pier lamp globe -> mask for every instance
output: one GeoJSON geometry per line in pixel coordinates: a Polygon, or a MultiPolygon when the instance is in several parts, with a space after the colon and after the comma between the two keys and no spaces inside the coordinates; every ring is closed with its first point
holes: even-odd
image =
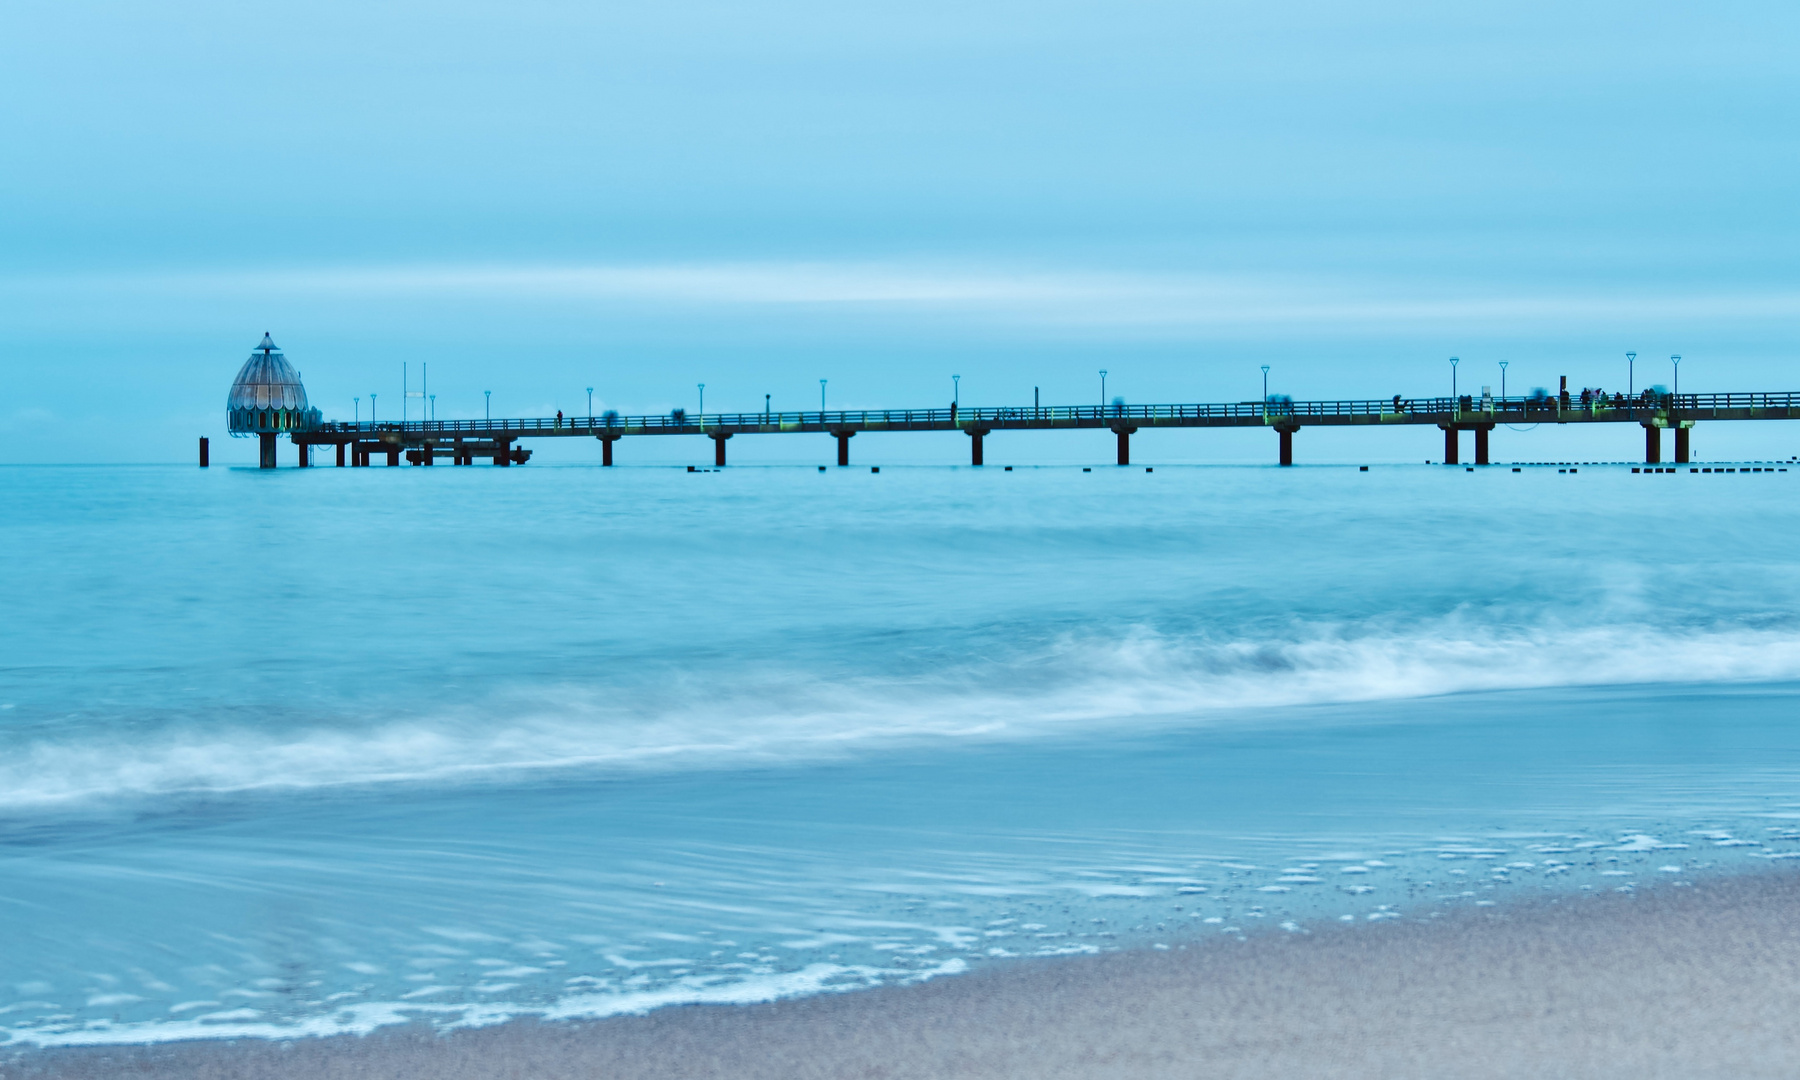
{"type": "Polygon", "coordinates": [[[319,410],[309,407],[299,373],[291,365],[266,332],[264,337],[241,368],[228,394],[228,430],[232,437],[257,437],[260,443],[259,464],[261,468],[275,468],[276,440],[279,434],[301,432],[317,426],[321,420],[319,410]]]}

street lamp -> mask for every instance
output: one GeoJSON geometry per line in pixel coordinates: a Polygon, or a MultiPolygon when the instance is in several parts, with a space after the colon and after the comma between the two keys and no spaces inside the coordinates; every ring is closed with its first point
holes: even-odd
{"type": "Polygon", "coordinates": [[[704,414],[704,383],[698,383],[699,400],[699,407],[698,412],[703,418],[704,414]]]}
{"type": "Polygon", "coordinates": [[[430,406],[430,419],[435,423],[435,394],[428,395],[430,406]]]}
{"type": "Polygon", "coordinates": [[[491,420],[491,391],[484,390],[484,419],[491,420]]]}
{"type": "Polygon", "coordinates": [[[1674,366],[1674,381],[1673,394],[1679,395],[1679,365],[1681,358],[1680,354],[1671,355],[1671,359],[1674,366]]]}
{"type": "Polygon", "coordinates": [[[825,412],[826,404],[826,395],[827,379],[822,378],[819,380],[821,388],[821,416],[825,412]]]}
{"type": "Polygon", "coordinates": [[[1104,409],[1106,398],[1105,384],[1108,373],[1106,369],[1101,369],[1099,373],[1101,381],[1101,386],[1100,405],[1104,409]]]}
{"type": "Polygon", "coordinates": [[[953,403],[959,404],[960,400],[960,375],[953,373],[953,403]]]}
{"type": "Polygon", "coordinates": [[[1260,367],[1263,379],[1263,390],[1262,394],[1263,410],[1265,417],[1267,414],[1267,405],[1269,397],[1268,392],[1268,374],[1270,370],[1270,365],[1265,364],[1260,367]]]}
{"type": "Polygon", "coordinates": [[[1628,399],[1635,395],[1634,374],[1635,352],[1627,352],[1626,354],[1628,361],[1628,399]]]}
{"type": "Polygon", "coordinates": [[[588,417],[591,425],[593,416],[592,399],[593,388],[589,386],[586,390],[588,397],[588,403],[589,407],[588,412],[588,417]]]}
{"type": "Polygon", "coordinates": [[[1501,398],[1503,402],[1506,397],[1506,371],[1509,361],[1502,360],[1498,363],[1502,370],[1502,393],[1501,398]]]}
{"type": "Polygon", "coordinates": [[[360,397],[353,398],[354,406],[354,412],[356,423],[360,424],[360,397]]]}
{"type": "Polygon", "coordinates": [[[370,395],[371,401],[371,423],[374,424],[376,420],[376,401],[377,395],[374,391],[370,395]]]}
{"type": "Polygon", "coordinates": [[[1452,406],[1455,410],[1455,403],[1457,396],[1457,382],[1456,375],[1459,362],[1459,358],[1452,357],[1448,359],[1452,367],[1452,406]]]}

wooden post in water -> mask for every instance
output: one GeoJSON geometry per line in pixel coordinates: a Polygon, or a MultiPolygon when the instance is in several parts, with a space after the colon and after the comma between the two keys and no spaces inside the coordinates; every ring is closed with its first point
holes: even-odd
{"type": "Polygon", "coordinates": [[[209,468],[209,439],[203,436],[199,438],[198,447],[198,464],[200,468],[209,468]]]}

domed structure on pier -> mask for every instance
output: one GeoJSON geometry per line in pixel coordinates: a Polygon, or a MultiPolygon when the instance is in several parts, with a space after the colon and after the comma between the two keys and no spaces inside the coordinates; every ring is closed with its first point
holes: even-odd
{"type": "Polygon", "coordinates": [[[299,376],[266,332],[264,337],[240,370],[228,396],[229,431],[233,436],[277,433],[308,429],[319,423],[319,410],[308,407],[307,397],[299,376]]]}

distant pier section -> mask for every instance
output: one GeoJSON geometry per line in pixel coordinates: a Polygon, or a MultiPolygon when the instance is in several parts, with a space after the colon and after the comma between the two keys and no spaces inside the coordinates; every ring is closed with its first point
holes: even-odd
{"type": "Polygon", "coordinates": [[[1664,430],[1673,432],[1674,463],[1690,461],[1692,428],[1699,422],[1800,419],[1800,392],[1677,394],[1653,390],[1635,394],[1570,394],[1565,385],[1557,395],[1497,398],[1489,394],[1430,398],[1327,401],[1278,400],[1205,404],[990,407],[695,414],[582,416],[475,420],[326,421],[309,405],[298,374],[266,334],[232,386],[228,407],[231,434],[259,438],[261,467],[276,468],[277,439],[285,434],[296,448],[299,466],[311,466],[314,448],[333,447],[337,466],[471,464],[517,465],[528,461],[532,452],[518,443],[538,438],[579,438],[599,441],[602,465],[614,465],[616,442],[650,436],[700,436],[713,440],[713,465],[726,466],[728,440],[741,435],[826,434],[835,440],[837,466],[850,464],[850,439],[862,432],[960,431],[969,438],[971,465],[983,465],[985,438],[993,433],[1026,430],[1107,430],[1116,437],[1116,464],[1130,465],[1130,436],[1145,428],[1266,428],[1275,434],[1278,464],[1293,465],[1295,436],[1303,427],[1437,426],[1444,434],[1444,464],[1461,464],[1461,433],[1472,432],[1474,466],[1490,463],[1490,435],[1500,424],[1636,424],[1643,429],[1645,463],[1661,463],[1664,430]]]}

